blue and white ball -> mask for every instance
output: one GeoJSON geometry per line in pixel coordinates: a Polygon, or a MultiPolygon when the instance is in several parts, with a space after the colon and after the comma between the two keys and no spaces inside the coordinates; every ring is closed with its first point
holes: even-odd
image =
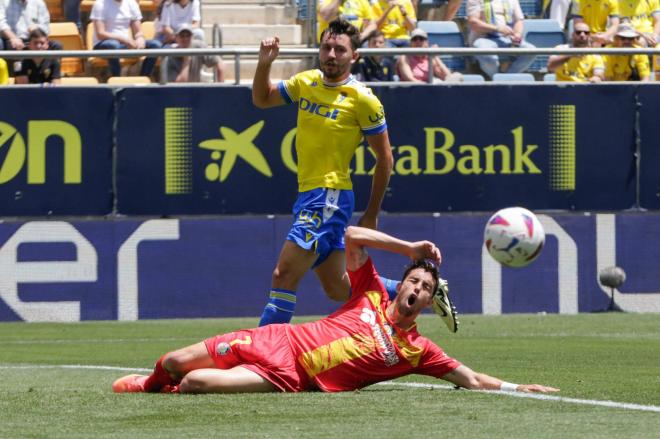
{"type": "Polygon", "coordinates": [[[524,267],[537,258],[543,247],[545,240],[545,233],[541,224],[535,214],[523,207],[510,207],[498,211],[489,219],[484,231],[484,240],[487,251],[497,262],[510,267],[524,267]]]}

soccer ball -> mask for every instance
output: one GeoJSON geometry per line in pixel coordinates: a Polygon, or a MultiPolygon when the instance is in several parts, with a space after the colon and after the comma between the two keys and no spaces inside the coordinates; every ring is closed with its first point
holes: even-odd
{"type": "Polygon", "coordinates": [[[545,233],[541,224],[536,216],[528,210],[520,207],[510,207],[498,211],[489,219],[485,228],[484,237],[485,246],[491,256],[501,264],[511,267],[523,267],[532,262],[540,253],[545,241],[545,233]]]}

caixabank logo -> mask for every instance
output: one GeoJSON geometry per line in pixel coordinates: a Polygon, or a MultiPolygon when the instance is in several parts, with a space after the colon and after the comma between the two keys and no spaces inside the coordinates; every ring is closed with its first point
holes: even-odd
{"type": "MultiPolygon", "coordinates": [[[[423,144],[417,145],[404,141],[392,148],[394,159],[393,175],[399,178],[457,176],[463,177],[525,175],[546,179],[549,191],[574,191],[576,187],[576,107],[572,105],[549,105],[546,112],[547,132],[539,130],[526,131],[523,124],[504,129],[500,126],[482,126],[486,130],[499,138],[507,137],[509,141],[484,145],[471,144],[465,137],[466,127],[459,127],[465,143],[457,140],[456,130],[441,126],[420,126],[415,128],[423,133],[423,144]],[[539,145],[547,148],[547,158],[543,158],[539,145]]],[[[272,167],[254,140],[261,134],[269,136],[267,122],[262,119],[240,132],[223,125],[219,125],[219,137],[202,140],[195,146],[192,126],[194,109],[187,107],[173,107],[164,109],[165,139],[165,193],[169,195],[189,194],[193,192],[193,171],[203,168],[206,182],[226,183],[239,160],[253,169],[264,178],[274,178],[272,167]],[[204,164],[193,163],[194,148],[206,149],[210,154],[204,164]]],[[[351,168],[352,176],[370,176],[374,171],[375,155],[365,142],[356,149],[351,168]]],[[[281,165],[289,172],[296,173],[294,156],[296,127],[292,127],[279,141],[281,165]]]]}
{"type": "Polygon", "coordinates": [[[27,124],[27,133],[21,133],[17,128],[6,122],[0,120],[0,181],[0,185],[7,183],[16,179],[23,169],[27,168],[25,183],[29,185],[42,185],[46,183],[47,154],[46,149],[47,142],[52,136],[60,139],[63,145],[64,156],[63,183],[68,184],[82,184],[82,145],[80,133],[75,126],[65,121],[57,120],[30,120],[27,124]]]}

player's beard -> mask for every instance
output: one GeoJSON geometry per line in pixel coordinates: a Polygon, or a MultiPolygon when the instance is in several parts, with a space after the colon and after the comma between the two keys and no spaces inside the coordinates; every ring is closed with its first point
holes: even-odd
{"type": "Polygon", "coordinates": [[[333,66],[328,66],[326,61],[326,63],[322,64],[321,69],[324,75],[328,79],[335,80],[345,75],[348,70],[348,65],[340,65],[339,63],[335,62],[333,66]]]}

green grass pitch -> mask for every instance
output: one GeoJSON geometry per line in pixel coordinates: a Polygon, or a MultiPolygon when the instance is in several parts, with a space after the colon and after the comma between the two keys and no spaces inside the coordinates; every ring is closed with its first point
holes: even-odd
{"type": "Polygon", "coordinates": [[[447,384],[431,378],[413,375],[396,381],[404,385],[376,385],[358,392],[337,393],[213,395],[112,394],[110,387],[113,379],[131,372],[106,368],[60,367],[66,365],[150,368],[161,353],[202,340],[208,336],[258,324],[256,319],[219,319],[124,322],[94,322],[75,324],[0,323],[0,438],[178,437],[276,438],[299,437],[322,438],[510,438],[606,438],[610,437],[659,438],[660,432],[660,315],[595,314],[571,316],[546,315],[462,316],[458,334],[450,334],[433,314],[419,317],[420,330],[469,367],[517,383],[535,382],[560,387],[562,399],[541,400],[437,387],[409,387],[406,383],[447,384]],[[615,407],[598,406],[594,401],[615,401],[615,407]],[[627,407],[624,403],[643,406],[644,410],[627,407]]]}

